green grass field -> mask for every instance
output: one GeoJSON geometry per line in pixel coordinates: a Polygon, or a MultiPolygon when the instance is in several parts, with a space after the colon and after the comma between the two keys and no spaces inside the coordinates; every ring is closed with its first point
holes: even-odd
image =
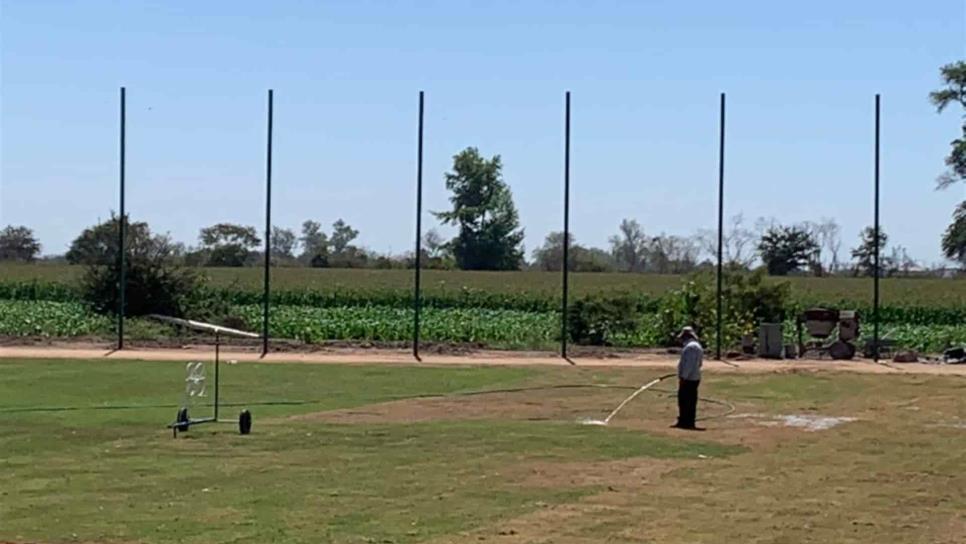
{"type": "MultiPolygon", "coordinates": [[[[535,389],[524,392],[465,395],[484,390],[563,384],[639,384],[658,373],[631,369],[369,366],[249,364],[223,365],[223,412],[230,420],[245,405],[255,413],[253,434],[241,437],[230,422],[199,426],[175,439],[164,427],[180,404],[181,364],[120,361],[0,361],[0,542],[364,542],[427,543],[480,541],[513,542],[961,542],[966,533],[966,404],[963,378],[840,374],[708,375],[702,393],[734,405],[737,417],[710,418],[705,433],[683,433],[665,428],[673,418],[673,399],[663,392],[644,394],[609,427],[577,425],[579,416],[600,417],[629,392],[624,389],[535,389]],[[857,417],[855,422],[818,432],[756,424],[759,418],[782,413],[857,417]]],[[[722,405],[701,403],[703,415],[726,414],[722,405]]]]}

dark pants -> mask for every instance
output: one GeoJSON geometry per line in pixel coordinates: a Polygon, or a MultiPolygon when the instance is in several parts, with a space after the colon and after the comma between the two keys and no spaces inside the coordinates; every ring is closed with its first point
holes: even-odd
{"type": "Polygon", "coordinates": [[[690,428],[695,426],[698,397],[698,388],[701,381],[692,381],[679,379],[678,399],[679,415],[677,425],[680,427],[690,428]]]}

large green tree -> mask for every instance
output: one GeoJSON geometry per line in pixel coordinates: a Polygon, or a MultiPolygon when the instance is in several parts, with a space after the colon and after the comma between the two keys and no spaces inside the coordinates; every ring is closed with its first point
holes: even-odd
{"type": "Polygon", "coordinates": [[[966,267],[966,201],[962,201],[958,206],[954,213],[953,222],[947,229],[942,239],[942,248],[945,256],[950,259],[957,261],[964,267],[966,267]]]}
{"type": "MultiPolygon", "coordinates": [[[[167,235],[154,235],[146,222],[131,221],[129,216],[126,223],[125,251],[126,315],[140,315],[155,313],[173,316],[186,315],[190,297],[200,281],[195,272],[178,264],[178,248],[167,235]]],[[[112,214],[111,220],[87,228],[73,243],[67,257],[70,262],[88,265],[81,286],[82,298],[97,312],[108,314],[117,312],[119,307],[120,264],[118,231],[120,224],[119,217],[112,214]]]]}
{"type": "Polygon", "coordinates": [[[274,263],[284,263],[293,261],[296,258],[294,253],[297,243],[297,238],[295,234],[292,230],[276,226],[272,226],[271,245],[271,255],[274,263]]]}
{"type": "Polygon", "coordinates": [[[930,100],[936,107],[939,113],[943,112],[949,105],[958,104],[962,111],[962,118],[961,137],[952,141],[950,153],[945,160],[949,170],[940,176],[937,181],[938,188],[945,188],[960,182],[966,182],[966,61],[958,61],[941,67],[940,71],[944,86],[940,89],[930,93],[930,100]]]}
{"type": "MultiPolygon", "coordinates": [[[[865,228],[860,235],[860,244],[850,252],[854,262],[854,275],[875,276],[875,262],[876,244],[875,229],[871,226],[865,228]]],[[[885,275],[882,271],[891,269],[891,264],[888,258],[884,256],[886,247],[888,240],[888,236],[880,227],[878,239],[879,261],[880,276],[885,275]]]]}
{"type": "Polygon", "coordinates": [[[208,254],[208,266],[239,267],[245,265],[251,253],[261,242],[254,227],[225,223],[221,223],[204,228],[200,231],[199,239],[204,249],[208,254]]]}
{"type": "Polygon", "coordinates": [[[358,236],[359,231],[353,228],[340,218],[332,226],[332,234],[329,240],[332,253],[337,255],[345,253],[353,248],[351,244],[358,236]]]}
{"type": "Polygon", "coordinates": [[[312,220],[307,220],[303,222],[299,239],[303,249],[299,259],[303,264],[307,264],[313,267],[323,268],[328,266],[328,250],[329,242],[326,233],[322,231],[320,223],[312,220]]]}
{"type": "Polygon", "coordinates": [[[31,229],[25,226],[17,226],[9,225],[0,232],[0,260],[32,262],[40,252],[41,246],[31,229]]]}
{"type": "MultiPolygon", "coordinates": [[[[576,272],[611,272],[615,270],[613,258],[608,252],[598,248],[588,248],[576,243],[574,236],[570,234],[570,245],[568,251],[568,270],[576,272]]],[[[558,230],[548,234],[543,245],[533,251],[533,267],[545,271],[560,271],[563,258],[564,234],[558,230]]]]}
{"type": "Polygon", "coordinates": [[[648,253],[648,239],[643,229],[637,221],[632,219],[623,219],[619,226],[619,234],[612,236],[609,240],[611,247],[611,254],[621,270],[629,272],[642,272],[646,268],[648,253]]]}
{"type": "MultiPolygon", "coordinates": [[[[65,256],[68,263],[73,264],[96,265],[111,265],[117,260],[117,248],[120,224],[119,217],[112,212],[110,219],[87,228],[72,242],[68,251],[65,256]]],[[[128,218],[125,231],[126,244],[130,247],[146,247],[151,241],[152,235],[146,222],[132,221],[128,218]]]]}
{"type": "Polygon", "coordinates": [[[520,228],[518,215],[512,199],[512,193],[502,177],[502,164],[499,155],[486,160],[475,147],[469,147],[453,157],[453,171],[446,174],[446,186],[452,193],[450,200],[453,210],[434,213],[443,223],[458,226],[458,235],[448,244],[458,267],[465,270],[515,270],[520,268],[523,260],[522,242],[525,234],[520,228]]]}
{"type": "MultiPolygon", "coordinates": [[[[958,61],[941,67],[940,71],[944,86],[940,89],[930,93],[930,99],[940,113],[950,105],[959,104],[962,114],[961,137],[952,141],[950,153],[945,160],[948,170],[937,179],[937,188],[944,189],[959,183],[966,183],[966,61],[958,61]]],[[[966,199],[959,203],[953,215],[953,221],[947,229],[942,239],[943,254],[948,258],[957,261],[966,267],[966,199]]]]}
{"type": "Polygon", "coordinates": [[[812,235],[806,228],[795,226],[775,226],[768,229],[762,236],[758,245],[759,254],[770,275],[786,275],[797,270],[812,260],[818,250],[818,245],[812,235]]]}

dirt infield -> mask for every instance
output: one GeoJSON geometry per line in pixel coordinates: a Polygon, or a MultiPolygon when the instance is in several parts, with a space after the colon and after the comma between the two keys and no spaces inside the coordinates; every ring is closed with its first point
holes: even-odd
{"type": "MultiPolygon", "coordinates": [[[[673,368],[677,361],[676,355],[669,353],[624,353],[605,356],[588,356],[565,359],[548,353],[480,350],[457,354],[426,354],[418,361],[406,350],[355,348],[333,348],[310,352],[273,352],[263,357],[256,351],[225,346],[220,353],[223,361],[274,363],[340,364],[490,365],[531,366],[632,367],[662,369],[673,368]]],[[[823,370],[879,374],[894,373],[966,376],[966,365],[951,365],[920,363],[876,363],[867,359],[840,361],[807,359],[789,360],[752,359],[728,361],[705,360],[705,370],[717,372],[739,372],[766,373],[805,370],[823,370]]],[[[0,358],[19,359],[96,359],[101,358],[154,361],[180,361],[211,358],[213,350],[211,346],[186,346],[180,349],[136,348],[118,351],[90,345],[77,345],[66,344],[45,346],[0,346],[0,358]]]]}

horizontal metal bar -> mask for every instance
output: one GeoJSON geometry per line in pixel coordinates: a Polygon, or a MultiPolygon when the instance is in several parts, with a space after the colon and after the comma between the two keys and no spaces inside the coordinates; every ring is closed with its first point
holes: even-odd
{"type": "Polygon", "coordinates": [[[210,418],[190,419],[185,422],[174,422],[166,426],[170,429],[173,428],[190,427],[190,426],[204,423],[215,422],[215,418],[209,417],[210,418]]]}

